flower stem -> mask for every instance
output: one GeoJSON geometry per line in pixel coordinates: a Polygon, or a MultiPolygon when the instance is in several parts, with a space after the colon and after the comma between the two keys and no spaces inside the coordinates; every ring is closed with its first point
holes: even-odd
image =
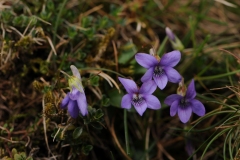
{"type": "Polygon", "coordinates": [[[128,132],[127,119],[127,110],[124,110],[124,127],[125,137],[126,147],[126,151],[127,155],[130,155],[129,146],[128,132]]]}

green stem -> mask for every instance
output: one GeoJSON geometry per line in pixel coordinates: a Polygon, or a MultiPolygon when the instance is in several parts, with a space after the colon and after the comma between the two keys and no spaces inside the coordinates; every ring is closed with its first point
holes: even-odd
{"type": "Polygon", "coordinates": [[[197,80],[210,80],[219,78],[224,77],[235,74],[240,72],[240,70],[237,70],[227,73],[216,75],[212,76],[200,77],[196,77],[197,80]]]}
{"type": "Polygon", "coordinates": [[[162,56],[164,52],[164,49],[166,45],[167,39],[168,41],[167,35],[164,39],[157,52],[157,55],[162,56]]]}
{"type": "Polygon", "coordinates": [[[67,1],[68,0],[64,0],[61,7],[57,16],[56,22],[54,28],[53,43],[55,45],[56,38],[58,26],[59,24],[60,18],[62,14],[62,12],[67,1]]]}

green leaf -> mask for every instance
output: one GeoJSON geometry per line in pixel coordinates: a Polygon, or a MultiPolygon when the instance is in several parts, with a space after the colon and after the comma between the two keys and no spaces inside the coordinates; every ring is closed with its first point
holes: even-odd
{"type": "Polygon", "coordinates": [[[91,122],[91,126],[98,130],[101,130],[103,128],[101,124],[97,122],[93,122],[92,124],[91,122]]]}
{"type": "Polygon", "coordinates": [[[102,110],[100,109],[98,109],[95,114],[94,117],[95,119],[99,119],[104,116],[104,114],[102,110]]]}
{"type": "Polygon", "coordinates": [[[14,147],[12,150],[12,154],[14,155],[17,154],[17,151],[14,147]]]}
{"type": "Polygon", "coordinates": [[[23,151],[22,153],[16,154],[14,156],[14,160],[26,160],[26,155],[23,151]]]}
{"type": "Polygon", "coordinates": [[[69,38],[71,39],[75,38],[75,37],[78,33],[76,28],[74,27],[68,27],[67,29],[69,38]]]}
{"type": "Polygon", "coordinates": [[[99,86],[99,76],[95,76],[95,74],[90,80],[91,85],[94,86],[99,86]]]}
{"type": "Polygon", "coordinates": [[[4,23],[8,23],[13,21],[12,20],[14,17],[10,11],[8,10],[3,10],[0,15],[2,18],[4,23]]]}
{"type": "Polygon", "coordinates": [[[82,133],[83,129],[82,127],[78,127],[74,130],[73,135],[73,139],[76,139],[80,137],[82,133]]]}
{"type": "Polygon", "coordinates": [[[51,1],[47,1],[47,6],[46,4],[47,9],[51,10],[49,11],[54,11],[55,7],[54,3],[52,2],[54,1],[49,0],[51,1]]]}
{"type": "Polygon", "coordinates": [[[113,106],[117,107],[121,107],[121,100],[124,94],[122,93],[124,92],[119,93],[117,89],[113,89],[108,92],[108,96],[110,99],[110,104],[113,106]]]}
{"type": "Polygon", "coordinates": [[[103,95],[102,97],[101,104],[102,106],[107,107],[110,105],[110,99],[105,96],[107,95],[103,95]]]}
{"type": "Polygon", "coordinates": [[[85,145],[84,147],[83,145],[82,152],[86,155],[88,155],[91,150],[92,150],[93,146],[91,145],[85,145]]]}
{"type": "Polygon", "coordinates": [[[27,17],[24,15],[19,15],[21,16],[14,17],[13,21],[12,21],[14,26],[18,26],[22,27],[26,26],[28,22],[26,21],[28,21],[28,17],[27,17]]]}
{"type": "Polygon", "coordinates": [[[121,64],[125,64],[132,59],[133,59],[133,58],[137,51],[135,44],[134,44],[131,42],[128,43],[121,48],[120,54],[118,62],[121,64]]]}

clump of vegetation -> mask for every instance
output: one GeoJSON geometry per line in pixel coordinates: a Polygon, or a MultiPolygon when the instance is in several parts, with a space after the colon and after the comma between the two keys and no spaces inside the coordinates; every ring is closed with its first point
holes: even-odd
{"type": "Polygon", "coordinates": [[[164,0],[144,1],[125,1],[117,0],[109,1],[55,0],[41,1],[18,0],[1,0],[0,6],[0,158],[5,159],[108,159],[180,159],[239,159],[240,155],[239,148],[239,61],[239,35],[238,28],[240,3],[236,1],[168,1],[164,0]]]}

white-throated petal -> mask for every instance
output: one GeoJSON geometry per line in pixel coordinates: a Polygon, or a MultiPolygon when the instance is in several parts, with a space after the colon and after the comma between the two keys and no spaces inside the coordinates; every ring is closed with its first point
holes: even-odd
{"type": "Polygon", "coordinates": [[[132,103],[136,110],[139,114],[141,116],[142,116],[144,112],[145,112],[147,108],[147,104],[144,99],[140,99],[140,100],[134,102],[133,100],[132,103]]]}
{"type": "Polygon", "coordinates": [[[157,85],[161,90],[165,88],[167,84],[168,80],[167,76],[164,74],[159,75],[161,76],[153,76],[153,78],[157,85]]]}
{"type": "Polygon", "coordinates": [[[192,108],[188,105],[184,107],[178,107],[178,115],[181,121],[184,123],[188,122],[191,116],[192,112],[192,108]]]}

